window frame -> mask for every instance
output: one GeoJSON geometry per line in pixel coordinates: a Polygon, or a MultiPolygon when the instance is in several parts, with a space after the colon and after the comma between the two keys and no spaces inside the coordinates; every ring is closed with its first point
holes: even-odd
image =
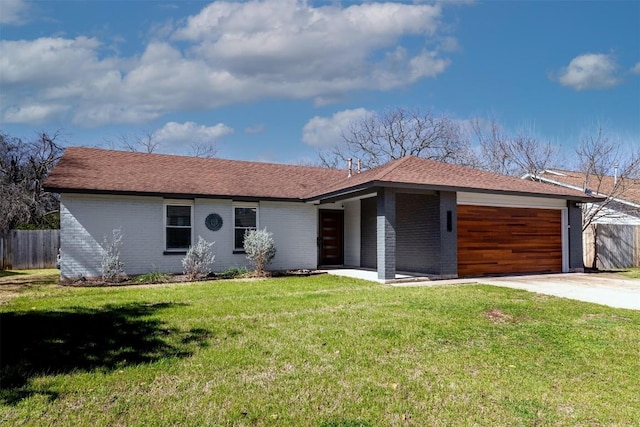
{"type": "Polygon", "coordinates": [[[251,229],[259,229],[260,210],[259,203],[241,202],[234,202],[232,206],[233,232],[232,230],[233,252],[235,254],[244,254],[245,252],[244,247],[236,247],[236,230],[241,228],[246,230],[251,229]],[[256,212],[256,223],[255,227],[246,227],[236,226],[236,208],[255,208],[256,212]]]}
{"type": "Polygon", "coordinates": [[[163,202],[163,233],[164,255],[173,255],[186,254],[189,248],[193,244],[194,234],[194,204],[193,200],[177,200],[165,199],[163,202]],[[169,206],[188,206],[190,209],[190,226],[171,226],[167,224],[167,211],[169,206]],[[190,245],[186,248],[167,248],[167,229],[169,228],[190,229],[190,245]]]}

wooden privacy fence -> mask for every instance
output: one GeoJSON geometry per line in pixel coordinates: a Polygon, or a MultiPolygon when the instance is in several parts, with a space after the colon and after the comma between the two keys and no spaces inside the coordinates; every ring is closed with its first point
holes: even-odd
{"type": "Polygon", "coordinates": [[[591,267],[594,256],[594,249],[597,249],[597,261],[596,266],[600,269],[606,269],[636,267],[640,266],[640,225],[618,224],[597,224],[597,230],[596,234],[597,244],[595,248],[593,243],[594,235],[592,227],[588,227],[583,234],[583,246],[584,262],[586,267],[591,267]]]}
{"type": "Polygon", "coordinates": [[[7,233],[0,234],[0,269],[26,269],[55,268],[57,256],[60,244],[60,234],[59,230],[12,230],[7,233]]]}

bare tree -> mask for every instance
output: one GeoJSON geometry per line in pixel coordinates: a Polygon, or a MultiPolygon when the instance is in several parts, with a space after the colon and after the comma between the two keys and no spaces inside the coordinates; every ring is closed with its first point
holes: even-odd
{"type": "Polygon", "coordinates": [[[626,146],[608,136],[602,126],[598,126],[595,130],[583,136],[576,150],[578,158],[578,170],[585,174],[584,189],[588,192],[605,198],[603,202],[582,204],[583,214],[582,231],[588,230],[592,233],[594,257],[592,263],[592,268],[596,268],[598,257],[597,247],[598,238],[598,220],[619,215],[619,211],[640,217],[640,208],[620,202],[630,191],[636,191],[640,189],[640,146],[626,146]]]}
{"type": "Polygon", "coordinates": [[[194,142],[190,145],[190,150],[189,155],[196,157],[207,158],[213,158],[217,156],[218,151],[218,147],[215,141],[209,141],[207,142],[198,140],[194,142]]]}
{"type": "MultiPolygon", "coordinates": [[[[105,141],[111,148],[116,149],[118,148],[133,152],[154,153],[168,152],[163,149],[163,145],[156,132],[147,130],[136,133],[128,134],[124,133],[119,136],[117,142],[107,138],[105,141]]],[[[217,144],[215,140],[207,141],[196,140],[190,144],[189,148],[188,155],[196,157],[207,158],[211,158],[216,157],[218,150],[217,144]]]]}
{"type": "Polygon", "coordinates": [[[133,152],[154,153],[159,151],[161,145],[153,131],[148,130],[130,134],[124,133],[120,134],[117,143],[110,139],[106,139],[107,144],[114,148],[121,148],[125,150],[133,152]]]}
{"type": "Polygon", "coordinates": [[[373,113],[359,120],[352,122],[343,134],[344,143],[318,153],[322,166],[334,168],[344,165],[349,158],[360,159],[363,169],[369,169],[383,164],[391,160],[398,159],[409,155],[458,164],[473,165],[475,160],[470,144],[458,122],[446,116],[437,116],[430,111],[423,112],[418,109],[410,110],[396,108],[380,114],[373,113]]]}
{"type": "Polygon", "coordinates": [[[43,185],[44,181],[62,155],[63,150],[57,141],[61,135],[60,130],[52,134],[41,132],[31,141],[26,142],[19,138],[0,133],[0,231],[6,231],[18,226],[54,228],[58,226],[59,201],[57,195],[43,191],[43,185]]]}
{"type": "Polygon", "coordinates": [[[479,144],[480,160],[480,168],[505,175],[518,176],[529,174],[536,176],[541,172],[557,161],[559,154],[559,149],[547,141],[539,141],[532,131],[521,131],[514,135],[509,135],[493,118],[488,124],[478,119],[473,119],[471,123],[471,129],[479,144]]]}

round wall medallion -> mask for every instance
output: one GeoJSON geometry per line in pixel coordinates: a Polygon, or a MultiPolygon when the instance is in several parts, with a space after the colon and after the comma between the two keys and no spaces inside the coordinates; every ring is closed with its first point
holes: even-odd
{"type": "Polygon", "coordinates": [[[216,231],[220,230],[223,224],[223,221],[220,215],[215,213],[212,213],[207,216],[205,220],[205,224],[208,229],[212,231],[216,231]]]}

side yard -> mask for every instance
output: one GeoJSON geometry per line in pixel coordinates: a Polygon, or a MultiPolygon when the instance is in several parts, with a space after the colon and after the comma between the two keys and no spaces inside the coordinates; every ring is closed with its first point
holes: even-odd
{"type": "Polygon", "coordinates": [[[459,425],[633,425],[640,417],[638,344],[640,340],[640,312],[538,295],[518,290],[480,285],[395,288],[353,279],[325,275],[242,281],[227,281],[93,288],[60,287],[48,280],[46,271],[39,283],[10,289],[0,284],[0,379],[0,423],[8,425],[173,425],[298,426],[459,425]]]}
{"type": "Polygon", "coordinates": [[[59,284],[59,270],[55,269],[39,269],[37,270],[0,270],[0,306],[7,303],[12,299],[35,288],[44,289],[59,284]]]}

